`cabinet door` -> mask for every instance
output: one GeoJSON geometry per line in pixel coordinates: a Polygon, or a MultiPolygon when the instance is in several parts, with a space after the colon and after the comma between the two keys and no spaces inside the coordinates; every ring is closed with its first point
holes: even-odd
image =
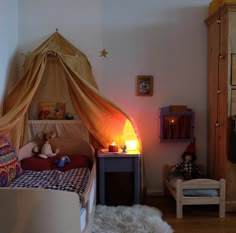
{"type": "MultiPolygon", "coordinates": [[[[230,101],[228,105],[228,110],[229,108],[228,115],[229,117],[236,114],[236,108],[235,104],[236,92],[234,89],[236,88],[235,83],[236,85],[235,74],[235,64],[236,66],[235,59],[234,61],[232,57],[233,52],[235,55],[236,51],[236,16],[235,7],[234,10],[229,12],[228,14],[228,18],[225,20],[228,20],[228,27],[229,31],[225,32],[229,37],[230,38],[226,38],[229,43],[228,48],[228,55],[227,57],[228,61],[224,61],[229,65],[230,70],[229,68],[226,72],[232,72],[234,71],[234,75],[229,73],[228,73],[228,77],[229,77],[228,81],[232,86],[228,85],[228,90],[229,95],[231,92],[231,98],[228,98],[230,101]],[[230,112],[230,106],[232,107],[230,112]],[[232,81],[229,79],[232,78],[232,81]]],[[[227,169],[227,183],[226,198],[227,202],[226,209],[228,211],[236,211],[236,182],[235,184],[236,178],[236,164],[229,161],[228,160],[227,169]]],[[[230,125],[226,128],[230,129],[230,125]]],[[[230,140],[228,137],[228,142],[230,142],[230,140]]]]}
{"type": "Polygon", "coordinates": [[[221,16],[220,31],[220,43],[219,64],[219,68],[218,91],[217,100],[218,104],[217,111],[219,126],[216,131],[216,176],[215,178],[219,179],[222,178],[226,178],[226,171],[228,155],[228,149],[227,151],[228,145],[228,81],[229,83],[228,76],[229,78],[228,71],[228,37],[229,33],[228,20],[228,14],[224,12],[221,16]]]}
{"type": "Polygon", "coordinates": [[[208,173],[209,177],[214,178],[215,174],[216,162],[216,146],[215,148],[216,142],[216,127],[218,123],[218,104],[217,97],[219,70],[218,62],[219,57],[220,33],[220,26],[218,22],[218,16],[210,19],[208,23],[208,173]]]}

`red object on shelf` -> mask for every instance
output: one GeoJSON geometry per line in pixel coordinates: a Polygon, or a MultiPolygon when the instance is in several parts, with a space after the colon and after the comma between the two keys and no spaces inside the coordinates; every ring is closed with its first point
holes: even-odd
{"type": "Polygon", "coordinates": [[[108,147],[109,152],[118,152],[118,146],[116,145],[109,145],[109,149],[108,147]]]}

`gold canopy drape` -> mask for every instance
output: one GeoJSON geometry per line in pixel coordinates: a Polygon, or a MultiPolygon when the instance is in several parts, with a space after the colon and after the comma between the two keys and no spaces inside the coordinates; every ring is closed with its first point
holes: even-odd
{"type": "Polygon", "coordinates": [[[99,91],[92,72],[91,66],[85,54],[75,47],[57,32],[50,36],[47,40],[31,53],[25,60],[25,71],[23,76],[9,95],[4,99],[3,114],[0,120],[0,135],[9,135],[13,143],[17,149],[28,142],[28,112],[29,106],[38,88],[43,76],[47,62],[48,55],[56,56],[65,71],[68,89],[74,108],[91,134],[102,146],[107,147],[113,139],[119,146],[124,145],[124,141],[128,136],[138,141],[139,147],[138,149],[141,150],[141,142],[136,128],[130,117],[110,101],[99,91]]]}

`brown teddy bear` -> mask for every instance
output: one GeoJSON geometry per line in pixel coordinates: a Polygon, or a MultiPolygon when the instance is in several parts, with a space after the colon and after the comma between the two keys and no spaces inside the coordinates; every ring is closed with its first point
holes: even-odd
{"type": "Polygon", "coordinates": [[[36,153],[41,158],[48,159],[46,158],[52,157],[56,155],[60,152],[58,148],[53,152],[52,149],[50,142],[52,139],[56,137],[56,133],[54,132],[51,132],[47,133],[39,133],[38,136],[39,139],[44,140],[44,143],[41,145],[43,146],[37,145],[33,147],[33,152],[36,153]],[[41,146],[41,150],[40,148],[41,146]]]}

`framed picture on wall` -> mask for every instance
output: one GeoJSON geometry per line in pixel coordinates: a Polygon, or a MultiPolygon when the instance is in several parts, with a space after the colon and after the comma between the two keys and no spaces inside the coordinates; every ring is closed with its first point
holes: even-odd
{"type": "Polygon", "coordinates": [[[38,119],[39,120],[63,120],[65,117],[65,103],[49,102],[41,102],[40,104],[39,102],[38,119]]]}
{"type": "Polygon", "coordinates": [[[139,75],[137,76],[136,85],[136,95],[139,96],[152,96],[153,94],[153,76],[151,75],[139,75]]]}

